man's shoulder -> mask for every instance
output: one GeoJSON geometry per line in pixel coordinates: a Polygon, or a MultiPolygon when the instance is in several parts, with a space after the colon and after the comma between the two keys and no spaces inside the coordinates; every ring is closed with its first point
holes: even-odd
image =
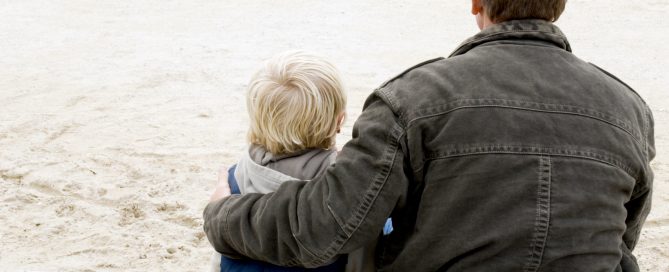
{"type": "Polygon", "coordinates": [[[417,69],[418,69],[442,60],[443,60],[447,59],[443,57],[438,57],[424,61],[421,62],[415,65],[414,65],[400,73],[392,77],[383,83],[381,85],[379,88],[382,88],[386,86],[390,83],[417,69]]]}
{"type": "Polygon", "coordinates": [[[643,102],[643,104],[646,104],[645,100],[642,98],[640,94],[629,85],[625,82],[613,74],[602,68],[592,63],[588,63],[602,73],[619,84],[623,86],[635,96],[643,102]]]}

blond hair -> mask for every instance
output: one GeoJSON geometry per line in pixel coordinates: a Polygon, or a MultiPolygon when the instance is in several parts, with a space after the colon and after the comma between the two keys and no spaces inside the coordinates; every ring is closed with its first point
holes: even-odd
{"type": "Polygon", "coordinates": [[[247,109],[250,119],[250,126],[248,137],[250,143],[262,146],[268,151],[274,154],[285,154],[311,148],[321,148],[328,149],[334,146],[336,134],[340,124],[338,118],[344,113],[346,105],[346,98],[337,70],[332,64],[317,56],[300,51],[289,51],[277,55],[266,61],[264,67],[257,72],[249,84],[247,95],[247,109]]]}

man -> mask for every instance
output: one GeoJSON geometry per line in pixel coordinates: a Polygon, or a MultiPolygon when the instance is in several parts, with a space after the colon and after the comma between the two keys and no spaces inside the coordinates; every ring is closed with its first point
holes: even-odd
{"type": "Polygon", "coordinates": [[[204,228],[210,241],[218,251],[231,256],[242,255],[282,265],[312,267],[322,265],[338,254],[346,254],[378,238],[386,218],[392,217],[394,231],[377,242],[376,267],[385,271],[639,271],[632,252],[650,207],[652,174],[649,163],[654,156],[653,123],[650,109],[633,90],[610,74],[572,55],[568,41],[552,21],[557,20],[564,8],[566,0],[472,0],[472,10],[482,31],[462,44],[449,58],[431,60],[410,69],[384,84],[371,95],[354,127],[353,137],[324,176],[314,181],[285,183],[273,194],[228,197],[225,186],[218,189],[204,213],[204,228]]]}

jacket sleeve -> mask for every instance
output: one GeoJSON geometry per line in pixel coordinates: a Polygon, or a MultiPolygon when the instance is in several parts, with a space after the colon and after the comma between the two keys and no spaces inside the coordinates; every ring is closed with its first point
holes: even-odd
{"type": "Polygon", "coordinates": [[[335,255],[348,253],[369,243],[377,238],[392,211],[406,196],[409,171],[405,172],[404,129],[391,109],[379,96],[373,94],[366,102],[362,114],[354,125],[352,138],[338,155],[336,164],[332,165],[323,176],[310,182],[285,182],[275,193],[232,196],[209,204],[204,210],[204,229],[210,242],[217,251],[229,256],[245,256],[283,266],[317,267],[330,263],[335,255]]]}
{"type": "Polygon", "coordinates": [[[634,249],[638,241],[642,227],[651,209],[653,174],[650,164],[656,153],[654,143],[654,124],[651,111],[647,107],[646,124],[646,152],[647,158],[645,169],[637,182],[630,200],[625,206],[627,210],[626,229],[623,238],[624,243],[630,251],[634,249]]]}

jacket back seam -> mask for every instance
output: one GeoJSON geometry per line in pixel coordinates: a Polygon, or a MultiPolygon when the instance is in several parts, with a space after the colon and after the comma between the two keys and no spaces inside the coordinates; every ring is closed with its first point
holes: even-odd
{"type": "MultiPolygon", "coordinates": [[[[546,147],[526,146],[488,145],[490,146],[480,146],[456,150],[455,149],[444,152],[438,152],[427,155],[421,165],[433,160],[476,155],[497,154],[537,155],[553,156],[558,157],[569,157],[585,159],[596,161],[619,168],[635,179],[639,179],[639,172],[634,170],[632,166],[619,159],[615,159],[613,155],[603,154],[590,151],[584,151],[565,148],[546,147]]],[[[422,167],[414,170],[415,171],[421,171],[422,167]]]]}
{"type": "Polygon", "coordinates": [[[537,190],[537,194],[536,213],[535,217],[533,238],[530,247],[528,260],[524,268],[524,272],[537,272],[541,265],[547,240],[550,224],[551,202],[551,196],[552,168],[550,156],[541,155],[539,158],[539,168],[538,166],[539,176],[537,190]]]}
{"type": "MultiPolygon", "coordinates": [[[[639,135],[635,135],[624,121],[616,118],[607,118],[603,116],[602,117],[587,113],[588,109],[583,109],[585,112],[581,112],[553,109],[542,109],[526,107],[494,104],[480,104],[478,105],[447,106],[443,105],[437,107],[444,107],[442,110],[434,113],[422,115],[409,120],[407,123],[407,129],[409,129],[413,126],[415,122],[419,120],[442,115],[446,115],[459,110],[477,108],[504,108],[529,111],[549,113],[573,115],[589,118],[603,122],[619,129],[630,135],[639,145],[644,146],[639,135]]],[[[563,105],[536,103],[537,105],[554,106],[558,107],[563,105]]],[[[513,102],[528,103],[523,101],[515,101],[513,102]]],[[[429,108],[421,111],[428,111],[431,109],[429,108]]],[[[570,108],[575,106],[566,106],[570,108]]]]}

